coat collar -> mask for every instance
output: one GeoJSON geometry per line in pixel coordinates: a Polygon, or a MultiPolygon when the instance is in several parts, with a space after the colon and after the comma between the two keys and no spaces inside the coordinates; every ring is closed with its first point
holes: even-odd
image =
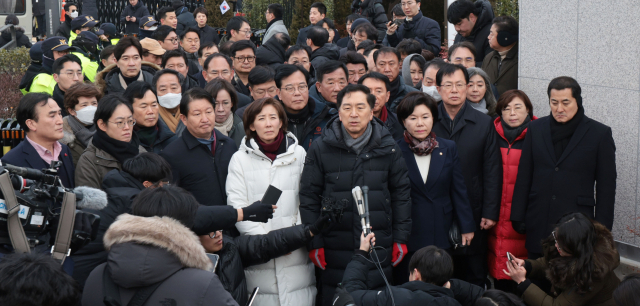
{"type": "MultiPolygon", "coordinates": [[[[185,128],[182,134],[182,138],[186,145],[189,150],[192,150],[199,145],[204,146],[191,134],[187,128],[185,128]]],[[[216,153],[221,147],[221,146],[231,139],[225,136],[215,129],[214,129],[216,145],[216,153]]]]}
{"type": "MultiPolygon", "coordinates": [[[[287,141],[287,149],[285,153],[279,154],[276,158],[276,160],[283,162],[279,165],[290,164],[294,161],[294,153],[297,146],[298,142],[294,135],[290,132],[287,132],[286,136],[285,141],[287,141]]],[[[271,160],[258,148],[259,146],[255,140],[255,138],[251,138],[248,142],[250,143],[248,145],[246,136],[242,139],[239,151],[244,151],[252,157],[258,159],[264,159],[271,160]]],[[[272,165],[277,166],[274,159],[272,165]]]]}
{"type": "MultiPolygon", "coordinates": [[[[588,117],[584,116],[581,121],[576,130],[572,136],[567,146],[558,160],[556,164],[561,163],[571,152],[578,144],[585,135],[589,129],[589,124],[587,123],[591,120],[588,117]]],[[[547,125],[549,128],[550,130],[550,125],[547,125]]]]}
{"type": "MultiPolygon", "coordinates": [[[[374,116],[370,123],[373,127],[371,138],[360,154],[372,153],[366,157],[371,157],[385,155],[390,153],[389,147],[394,148],[395,146],[395,141],[386,127],[385,129],[384,124],[381,120],[374,116]]],[[[328,145],[349,151],[349,150],[344,141],[340,125],[342,124],[338,116],[335,116],[327,122],[326,127],[322,132],[321,139],[328,145]]]]}
{"type": "MultiPolygon", "coordinates": [[[[465,101],[465,104],[460,111],[457,116],[461,116],[459,121],[450,132],[450,137],[451,137],[461,130],[468,122],[475,123],[479,120],[479,116],[487,116],[474,109],[471,105],[466,105],[471,102],[465,101]]],[[[443,113],[447,116],[445,107],[443,101],[439,101],[439,112],[443,113]]],[[[441,115],[439,122],[446,127],[448,125],[445,121],[445,115],[441,115]]]]}
{"type": "Polygon", "coordinates": [[[445,297],[455,298],[453,292],[449,289],[439,286],[421,281],[411,281],[397,287],[399,287],[413,291],[422,291],[435,297],[445,297]]]}

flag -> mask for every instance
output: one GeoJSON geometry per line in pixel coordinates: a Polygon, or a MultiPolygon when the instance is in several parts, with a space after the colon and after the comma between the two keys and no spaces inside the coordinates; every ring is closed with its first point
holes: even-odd
{"type": "Polygon", "coordinates": [[[230,10],[230,8],[226,1],[226,0],[220,5],[220,7],[221,13],[224,14],[229,10],[230,10]]]}

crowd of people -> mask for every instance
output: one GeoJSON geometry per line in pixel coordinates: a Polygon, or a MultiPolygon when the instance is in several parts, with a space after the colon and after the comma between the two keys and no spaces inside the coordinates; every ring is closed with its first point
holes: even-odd
{"type": "Polygon", "coordinates": [[[7,254],[0,262],[0,302],[5,305],[246,305],[253,288],[260,288],[252,305],[411,305],[426,304],[474,306],[638,305],[639,276],[634,273],[620,282],[614,271],[621,262],[612,235],[616,185],[615,146],[611,128],[585,115],[579,82],[563,75],[548,83],[550,115],[538,118],[526,93],[518,89],[518,22],[512,16],[494,16],[489,0],[457,0],[448,7],[447,18],[458,32],[445,60],[439,57],[442,42],[439,23],[423,15],[420,0],[401,0],[388,19],[380,0],[354,0],[346,25],[348,36],[341,38],[323,3],[311,4],[308,27],[302,28],[294,45],[284,24],[281,4],[270,4],[265,13],[268,25],[260,47],[251,42],[252,27],[245,17],[233,16],[222,38],[207,24],[208,11],[201,7],[191,12],[178,0],[151,16],[142,0],[129,0],[120,17],[126,35],[116,34],[116,26],[79,13],[76,3],[64,5],[66,17],[55,36],[30,46],[31,65],[19,87],[24,94],[15,115],[27,138],[1,158],[3,163],[38,169],[47,168],[54,160],[63,161],[58,173],[64,187],[88,186],[106,191],[108,207],[91,211],[101,217],[96,240],[70,254],[71,271],[64,270],[52,258],[39,254],[7,254]],[[359,212],[352,188],[366,189],[367,212],[359,212]],[[265,193],[273,186],[282,192],[276,202],[265,201],[265,193]]]}

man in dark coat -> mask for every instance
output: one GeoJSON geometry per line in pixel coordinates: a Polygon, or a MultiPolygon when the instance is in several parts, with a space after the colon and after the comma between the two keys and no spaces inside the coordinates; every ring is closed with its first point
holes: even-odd
{"type": "Polygon", "coordinates": [[[279,33],[274,34],[272,38],[267,41],[261,46],[257,50],[255,55],[256,57],[256,65],[267,65],[274,69],[285,62],[285,56],[286,50],[289,46],[291,42],[290,38],[288,34],[279,32],[279,33]]]}
{"type": "Polygon", "coordinates": [[[35,22],[33,37],[42,37],[46,35],[46,27],[45,16],[46,10],[45,5],[45,1],[31,0],[32,4],[32,13],[36,20],[36,24],[35,22]]]}
{"type": "MultiPolygon", "coordinates": [[[[296,44],[300,45],[304,45],[306,43],[307,39],[308,32],[311,28],[315,26],[326,17],[326,13],[327,9],[325,5],[321,2],[316,2],[311,5],[309,17],[310,25],[301,29],[298,34],[296,44]]],[[[338,31],[334,30],[335,33],[334,38],[334,43],[338,41],[340,37],[338,31]]]]}
{"type": "Polygon", "coordinates": [[[500,153],[497,144],[495,128],[490,117],[472,108],[466,100],[466,87],[469,79],[467,69],[460,65],[447,64],[438,71],[436,78],[439,93],[442,97],[442,101],[438,106],[439,118],[434,124],[433,131],[437,136],[454,141],[457,146],[463,175],[476,226],[474,237],[464,256],[453,256],[456,264],[456,277],[482,287],[486,284],[488,270],[486,257],[487,249],[487,230],[494,226],[499,217],[502,187],[502,166],[500,153]]]}
{"type": "Polygon", "coordinates": [[[60,108],[57,104],[47,93],[32,93],[26,95],[21,99],[16,112],[17,120],[26,134],[26,138],[2,157],[2,163],[39,170],[50,167],[52,161],[59,161],[63,162],[58,171],[58,175],[64,187],[69,188],[75,188],[74,173],[74,166],[71,151],[67,146],[58,141],[64,137],[62,116],[59,114],[60,108]]]}
{"type": "Polygon", "coordinates": [[[167,146],[161,154],[171,165],[173,174],[172,183],[192,193],[200,204],[209,206],[216,205],[227,205],[227,199],[225,186],[229,163],[232,156],[238,149],[234,141],[215,130],[214,102],[210,94],[201,88],[195,87],[184,93],[180,106],[181,119],[186,127],[180,138],[167,146]],[[208,114],[204,116],[194,116],[193,112],[208,114]],[[205,112],[211,109],[211,113],[205,112]]]}
{"type": "Polygon", "coordinates": [[[493,51],[489,43],[488,37],[494,16],[490,1],[485,0],[481,0],[474,3],[468,0],[459,0],[452,3],[447,10],[447,18],[449,22],[454,25],[457,32],[454,42],[456,44],[464,41],[468,41],[474,44],[476,51],[476,67],[482,67],[483,60],[485,56],[493,51]]]}
{"type": "Polygon", "coordinates": [[[129,0],[129,3],[122,12],[120,16],[120,22],[125,25],[125,34],[137,34],[139,31],[139,24],[142,17],[150,15],[150,14],[147,8],[141,0],[129,0]]]}
{"type": "Polygon", "coordinates": [[[398,286],[376,290],[367,287],[367,274],[371,265],[369,257],[370,242],[362,235],[360,248],[356,252],[346,269],[342,281],[345,291],[351,295],[356,305],[389,305],[393,299],[395,306],[433,305],[440,306],[448,306],[473,305],[476,300],[482,296],[485,289],[463,281],[452,279],[453,273],[453,262],[449,254],[444,250],[432,245],[418,250],[410,260],[409,266],[410,272],[410,281],[398,286]]]}
{"type": "Polygon", "coordinates": [[[382,0],[354,0],[351,6],[352,13],[361,15],[368,20],[371,24],[375,26],[378,31],[378,36],[377,41],[382,41],[385,35],[387,28],[388,17],[385,12],[384,6],[382,4],[382,0]]]}
{"type": "Polygon", "coordinates": [[[308,36],[305,43],[307,45],[311,48],[312,51],[310,57],[310,61],[315,71],[321,65],[325,62],[331,60],[338,60],[340,55],[340,48],[335,45],[328,42],[329,36],[328,32],[324,28],[318,27],[312,27],[308,32],[308,36]]]}
{"type": "Polygon", "coordinates": [[[398,105],[408,92],[418,91],[414,87],[404,84],[403,78],[400,76],[401,62],[401,54],[394,48],[388,47],[384,47],[374,53],[373,57],[376,67],[376,71],[386,76],[390,80],[389,89],[390,95],[387,104],[388,108],[393,112],[395,112],[398,105]]]}
{"type": "Polygon", "coordinates": [[[413,4],[402,7],[406,16],[405,22],[399,26],[390,22],[388,24],[385,39],[387,40],[391,47],[395,47],[405,38],[417,39],[421,44],[423,49],[429,50],[436,55],[440,53],[441,47],[441,36],[440,27],[436,21],[424,16],[420,10],[421,1],[416,1],[414,2],[407,2],[413,4]]]}
{"type": "MultiPolygon", "coordinates": [[[[26,30],[22,27],[18,26],[19,19],[14,15],[12,14],[7,17],[5,21],[5,25],[13,24],[15,33],[16,45],[17,49],[18,48],[22,47],[29,48],[33,47],[31,41],[27,35],[25,35],[26,30]]],[[[0,33],[0,48],[12,41],[11,29],[6,29],[0,33]]]]}
{"type": "MultiPolygon", "coordinates": [[[[375,250],[387,279],[391,279],[392,266],[400,263],[406,254],[406,246],[411,230],[411,214],[410,185],[407,173],[407,168],[401,152],[391,135],[379,120],[373,117],[372,109],[375,103],[375,98],[366,86],[350,84],[340,92],[338,99],[339,116],[333,118],[329,121],[320,138],[313,142],[306,157],[300,188],[300,211],[302,224],[311,224],[320,217],[322,208],[331,205],[340,217],[336,217],[337,224],[332,225],[328,231],[314,237],[309,245],[310,257],[316,266],[322,270],[319,276],[321,282],[323,299],[322,305],[331,305],[336,285],[340,283],[350,258],[360,243],[361,228],[360,217],[353,202],[352,189],[356,186],[368,186],[369,211],[372,228],[376,235],[376,245],[385,248],[375,250]]],[[[380,288],[385,284],[379,270],[370,265],[368,272],[367,283],[368,288],[380,288]]]]}
{"type": "Polygon", "coordinates": [[[172,5],[178,20],[176,31],[179,36],[188,28],[197,28],[197,23],[194,16],[184,4],[182,0],[173,0],[172,5]]]}
{"type": "Polygon", "coordinates": [[[116,66],[105,69],[96,75],[95,83],[105,94],[116,93],[121,93],[125,91],[129,84],[135,81],[143,81],[152,85],[153,75],[161,68],[154,64],[146,62],[142,62],[141,57],[143,50],[141,45],[137,38],[129,36],[121,39],[114,49],[114,55],[117,61],[116,66]],[[128,60],[128,59],[137,57],[137,60],[128,60]]]}
{"type": "Polygon", "coordinates": [[[390,111],[387,106],[390,95],[389,89],[390,85],[389,79],[384,75],[377,72],[371,72],[366,74],[359,79],[358,84],[362,84],[368,87],[373,95],[376,97],[376,103],[373,109],[374,116],[382,121],[393,137],[396,141],[404,139],[404,127],[398,119],[396,114],[390,111]]]}
{"type": "Polygon", "coordinates": [[[339,61],[330,60],[317,67],[316,72],[317,82],[309,88],[309,96],[315,100],[323,103],[333,108],[337,108],[337,97],[339,93],[348,83],[348,72],[345,64],[339,61]]]}
{"type": "Polygon", "coordinates": [[[26,94],[32,83],[35,77],[39,74],[42,67],[42,54],[43,56],[42,46],[43,42],[39,41],[32,46],[29,51],[31,62],[26,71],[19,85],[19,88],[23,94],[26,94]]]}
{"type": "Polygon", "coordinates": [[[497,90],[497,97],[506,91],[518,88],[518,23],[513,17],[507,16],[501,16],[494,19],[489,38],[489,43],[494,51],[486,55],[482,64],[482,68],[487,74],[497,90]]]}
{"type": "Polygon", "coordinates": [[[580,212],[599,222],[611,230],[613,222],[617,172],[615,158],[615,146],[611,128],[584,115],[580,86],[575,79],[568,77],[558,77],[550,82],[547,91],[550,99],[551,115],[531,122],[523,146],[513,198],[511,214],[514,229],[521,233],[526,233],[526,246],[531,260],[542,256],[542,240],[550,235],[559,219],[569,212],[580,212]]]}
{"type": "Polygon", "coordinates": [[[64,5],[65,20],[60,25],[56,32],[55,36],[65,37],[69,41],[71,30],[71,22],[74,18],[79,16],[77,5],[73,2],[69,2],[64,5]]]}

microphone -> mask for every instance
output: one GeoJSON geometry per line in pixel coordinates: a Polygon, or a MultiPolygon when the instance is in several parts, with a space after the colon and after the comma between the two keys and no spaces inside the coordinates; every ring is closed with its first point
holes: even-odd
{"type": "Polygon", "coordinates": [[[362,191],[360,187],[358,186],[357,186],[352,189],[352,193],[358,210],[359,215],[361,219],[362,228],[364,233],[367,233],[368,229],[366,222],[366,219],[368,215],[368,213],[369,212],[365,211],[365,208],[362,191]]]}
{"type": "Polygon", "coordinates": [[[368,201],[368,194],[369,190],[368,186],[363,186],[361,189],[363,194],[364,206],[366,225],[365,236],[371,233],[370,219],[368,201]]]}
{"type": "Polygon", "coordinates": [[[84,208],[88,209],[101,210],[106,207],[108,202],[107,198],[107,194],[102,190],[85,186],[79,186],[74,188],[72,192],[76,194],[76,202],[77,208],[84,208]]]}

